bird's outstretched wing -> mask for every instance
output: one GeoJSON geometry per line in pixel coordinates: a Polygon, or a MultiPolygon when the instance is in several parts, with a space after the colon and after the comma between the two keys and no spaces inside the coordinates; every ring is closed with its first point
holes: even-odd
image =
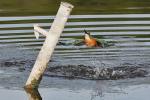
{"type": "Polygon", "coordinates": [[[85,44],[84,40],[76,40],[74,43],[75,46],[81,46],[85,44]]]}

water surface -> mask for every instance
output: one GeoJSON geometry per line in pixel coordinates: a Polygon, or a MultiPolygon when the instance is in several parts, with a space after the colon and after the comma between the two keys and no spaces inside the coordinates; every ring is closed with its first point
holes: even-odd
{"type": "MultiPolygon", "coordinates": [[[[123,0],[113,0],[105,1],[91,0],[87,2],[83,0],[65,0],[69,1],[75,5],[75,8],[72,13],[59,40],[60,42],[67,43],[72,43],[76,40],[82,40],[84,35],[83,30],[85,29],[90,32],[95,38],[102,39],[108,42],[114,44],[104,48],[89,48],[84,45],[80,46],[68,45],[57,45],[50,64],[51,66],[62,65],[67,65],[71,64],[76,65],[82,64],[85,65],[89,65],[99,67],[112,67],[125,65],[128,66],[140,66],[149,71],[150,63],[150,18],[149,9],[150,9],[148,0],[139,0],[135,1],[131,0],[127,1],[123,0]]],[[[24,100],[28,99],[27,95],[23,89],[24,85],[38,53],[44,41],[45,37],[41,36],[39,40],[36,40],[33,31],[33,24],[38,24],[48,31],[52,23],[59,5],[60,0],[39,0],[33,1],[25,0],[12,0],[14,1],[1,0],[0,7],[0,67],[0,97],[4,100],[8,100],[11,98],[13,100],[19,99],[24,100]],[[2,64],[6,61],[10,61],[14,62],[16,61],[26,63],[23,67],[25,70],[21,68],[22,64],[18,65],[7,66],[7,67],[2,64]]],[[[96,81],[75,79],[71,80],[62,78],[55,78],[44,76],[42,82],[41,82],[39,91],[43,99],[43,100],[47,100],[51,99],[56,100],[62,99],[63,100],[70,100],[70,98],[73,100],[118,100],[148,100],[149,96],[148,93],[150,86],[150,81],[149,76],[143,78],[139,78],[119,80],[104,80],[96,81]]]]}

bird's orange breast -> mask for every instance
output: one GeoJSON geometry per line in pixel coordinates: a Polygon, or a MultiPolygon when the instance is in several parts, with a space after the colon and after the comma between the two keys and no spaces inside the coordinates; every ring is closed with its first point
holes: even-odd
{"type": "Polygon", "coordinates": [[[92,38],[93,39],[85,39],[84,41],[86,45],[90,47],[94,47],[97,46],[97,42],[96,39],[92,38]]]}

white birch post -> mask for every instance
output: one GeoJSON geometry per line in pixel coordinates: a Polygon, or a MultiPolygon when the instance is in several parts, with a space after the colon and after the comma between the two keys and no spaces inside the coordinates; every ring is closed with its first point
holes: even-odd
{"type": "Polygon", "coordinates": [[[40,82],[42,78],[42,76],[44,72],[47,67],[47,65],[51,57],[55,47],[57,43],[61,33],[62,33],[63,30],[66,22],[69,16],[71,11],[72,11],[73,5],[70,4],[65,2],[61,2],[61,4],[56,16],[56,17],[49,31],[50,32],[48,32],[41,28],[37,25],[34,25],[35,33],[35,35],[37,35],[36,39],[37,37],[38,39],[38,33],[41,33],[46,36],[45,42],[44,43],[41,49],[34,65],[32,70],[26,83],[25,88],[38,88],[40,82]]]}

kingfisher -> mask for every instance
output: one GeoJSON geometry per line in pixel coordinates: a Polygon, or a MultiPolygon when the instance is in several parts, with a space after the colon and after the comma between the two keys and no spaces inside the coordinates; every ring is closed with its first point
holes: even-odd
{"type": "Polygon", "coordinates": [[[100,42],[96,39],[91,36],[89,31],[88,33],[86,30],[84,30],[85,34],[84,35],[84,44],[85,42],[86,46],[91,47],[103,47],[101,42],[100,42]]]}

